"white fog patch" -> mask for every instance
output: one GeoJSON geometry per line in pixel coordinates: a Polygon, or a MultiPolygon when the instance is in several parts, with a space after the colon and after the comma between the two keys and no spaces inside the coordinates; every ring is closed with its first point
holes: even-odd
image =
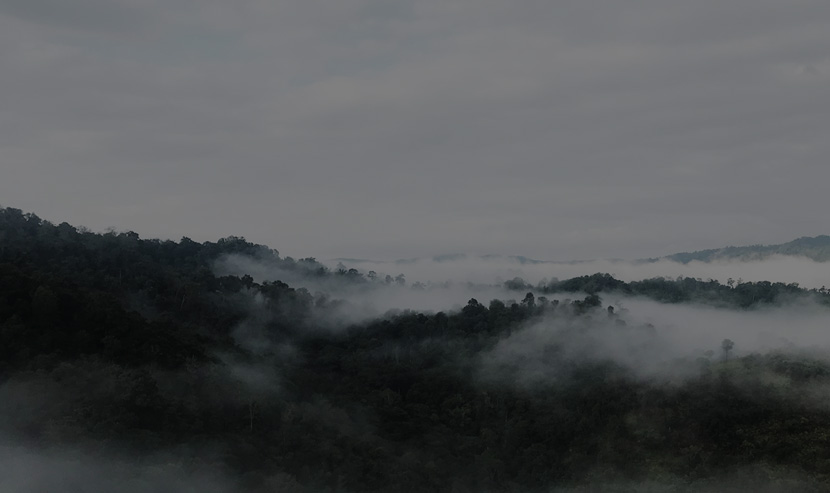
{"type": "Polygon", "coordinates": [[[549,315],[514,332],[480,357],[479,376],[485,381],[499,381],[521,386],[555,382],[567,376],[572,364],[577,363],[610,361],[643,378],[676,379],[692,375],[699,371],[701,364],[719,362],[736,356],[777,351],[802,352],[830,360],[830,310],[812,303],[794,304],[781,307],[768,307],[752,310],[731,310],[691,304],[663,304],[639,298],[608,297],[602,306],[617,305],[616,315],[609,316],[605,309],[588,316],[549,315]],[[725,347],[726,340],[734,343],[725,347]]]}
{"type": "MultiPolygon", "coordinates": [[[[445,259],[425,259],[402,262],[375,262],[361,261],[339,266],[357,269],[364,280],[355,281],[339,276],[313,276],[301,270],[286,270],[241,255],[229,255],[217,261],[214,267],[217,275],[250,275],[256,282],[281,281],[296,289],[304,288],[316,298],[331,301],[324,310],[311,310],[316,325],[335,329],[381,317],[391,311],[408,310],[431,312],[458,310],[474,298],[486,306],[493,298],[509,302],[522,298],[525,292],[505,290],[504,282],[519,277],[537,289],[527,289],[537,296],[544,295],[538,288],[555,279],[562,280],[603,271],[622,281],[629,282],[658,277],[715,279],[725,284],[730,280],[746,282],[766,281],[792,283],[808,288],[830,285],[830,263],[815,262],[807,258],[779,256],[760,261],[727,261],[682,263],[666,260],[651,262],[607,260],[573,263],[524,263],[515,257],[455,256],[445,259]],[[374,282],[368,279],[369,271],[375,271],[374,282]],[[393,280],[403,273],[403,283],[393,280]],[[382,281],[388,274],[390,282],[382,281]]],[[[675,327],[714,313],[721,313],[715,320],[722,320],[729,311],[715,312],[713,308],[689,305],[668,307],[659,303],[630,299],[629,303],[651,303],[649,309],[636,313],[638,317],[651,317],[655,326],[675,327]]],[[[238,327],[235,336],[246,345],[267,347],[262,332],[262,300],[253,299],[251,305],[252,317],[238,327]]],[[[733,335],[735,327],[756,322],[736,320],[728,323],[701,325],[691,332],[697,335],[684,343],[691,346],[705,338],[707,347],[733,335]]],[[[545,296],[555,299],[584,297],[582,293],[553,293],[545,296]]],[[[765,324],[777,316],[781,325],[791,323],[786,314],[760,317],[765,324]]],[[[606,305],[620,297],[609,293],[602,293],[606,305]]],[[[802,307],[792,313],[795,318],[804,317],[806,308],[802,307]]],[[[682,342],[682,330],[674,337],[682,342]]],[[[766,339],[757,334],[753,340],[766,339]]],[[[779,329],[776,337],[785,337],[779,329]]]]}
{"type": "Polygon", "coordinates": [[[458,311],[473,298],[485,305],[492,299],[509,299],[519,297],[517,293],[493,286],[480,286],[465,284],[450,284],[446,285],[430,285],[423,288],[415,288],[408,286],[385,286],[358,292],[338,292],[335,296],[345,302],[332,312],[335,317],[354,323],[378,317],[390,312],[401,310],[410,310],[431,313],[442,311],[458,311]]]}
{"type": "MultiPolygon", "coordinates": [[[[626,314],[634,324],[653,324],[659,335],[667,341],[672,353],[679,357],[698,350],[718,349],[723,339],[727,338],[735,342],[736,353],[764,352],[782,348],[820,351],[830,353],[830,309],[807,301],[780,306],[763,306],[750,310],[738,310],[691,304],[663,304],[639,298],[628,298],[616,301],[629,310],[626,314]]],[[[613,301],[612,296],[605,301],[613,301]]]]}
{"type": "MultiPolygon", "coordinates": [[[[281,281],[296,289],[306,289],[316,299],[325,299],[329,302],[325,309],[312,309],[312,316],[316,325],[335,329],[381,317],[391,311],[410,310],[425,312],[452,311],[460,310],[472,298],[486,305],[492,299],[510,300],[523,297],[524,293],[506,290],[496,279],[488,279],[486,270],[481,276],[469,276],[482,282],[473,282],[466,278],[433,282],[424,277],[409,280],[405,274],[403,282],[393,280],[388,283],[381,280],[356,282],[336,276],[319,277],[306,275],[299,271],[290,271],[260,262],[255,259],[239,255],[229,255],[218,260],[214,265],[214,270],[217,275],[251,276],[258,283],[281,281]]],[[[233,334],[238,343],[250,350],[269,346],[263,327],[269,316],[261,296],[253,295],[245,308],[250,314],[249,318],[238,325],[233,334]]],[[[363,276],[367,275],[370,269],[362,269],[363,276]]]]}
{"type": "Polygon", "coordinates": [[[131,460],[97,457],[76,450],[60,451],[45,451],[22,446],[0,445],[0,491],[8,493],[59,492],[97,493],[225,493],[240,492],[227,479],[220,476],[206,464],[202,467],[187,466],[172,458],[168,461],[161,457],[135,458],[131,460]]]}
{"type": "Polygon", "coordinates": [[[622,281],[629,282],[658,277],[688,277],[706,280],[713,279],[725,284],[730,279],[751,282],[767,281],[788,283],[797,283],[802,287],[810,289],[830,285],[830,263],[817,262],[805,257],[779,255],[756,261],[720,260],[709,262],[693,261],[685,264],[665,259],[656,261],[604,260],[594,260],[577,262],[523,262],[517,257],[461,255],[442,260],[430,259],[420,259],[404,262],[343,262],[349,267],[354,267],[365,272],[372,270],[385,273],[403,273],[409,282],[428,282],[467,281],[475,283],[498,283],[518,277],[533,285],[556,278],[560,280],[597,273],[608,273],[622,281]]]}
{"type": "Polygon", "coordinates": [[[814,261],[805,257],[783,256],[773,256],[764,260],[754,261],[738,261],[720,260],[708,262],[693,261],[685,264],[668,260],[641,263],[633,262],[610,262],[605,270],[600,262],[589,267],[597,268],[593,272],[607,272],[620,280],[628,282],[662,276],[671,278],[682,277],[700,278],[704,280],[713,279],[725,284],[730,278],[736,281],[740,279],[746,282],[755,282],[766,281],[799,284],[802,288],[812,289],[830,285],[830,263],[814,261]]]}

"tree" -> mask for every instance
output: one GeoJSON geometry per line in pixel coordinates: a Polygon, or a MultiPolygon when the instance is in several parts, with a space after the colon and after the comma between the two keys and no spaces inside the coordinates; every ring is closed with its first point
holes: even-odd
{"type": "Polygon", "coordinates": [[[723,354],[724,360],[727,360],[729,356],[729,352],[733,349],[734,345],[733,341],[729,339],[724,339],[721,344],[721,347],[723,351],[723,354]]]}

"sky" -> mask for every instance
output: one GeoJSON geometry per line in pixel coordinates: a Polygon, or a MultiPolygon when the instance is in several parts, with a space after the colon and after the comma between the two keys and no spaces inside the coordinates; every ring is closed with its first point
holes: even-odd
{"type": "Polygon", "coordinates": [[[826,193],[830,177],[830,3],[825,0],[628,0],[412,0],[237,0],[0,0],[0,204],[95,230],[133,230],[147,237],[208,241],[235,234],[295,257],[390,259],[456,253],[524,255],[544,259],[639,258],[727,245],[770,244],[829,232],[826,193]]]}

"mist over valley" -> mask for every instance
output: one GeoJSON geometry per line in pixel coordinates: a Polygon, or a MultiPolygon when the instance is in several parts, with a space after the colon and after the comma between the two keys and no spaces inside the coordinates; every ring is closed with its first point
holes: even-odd
{"type": "Polygon", "coordinates": [[[764,259],[552,262],[500,257],[458,256],[402,262],[337,262],[333,267],[312,258],[294,259],[236,236],[205,243],[144,239],[132,232],[95,233],[8,208],[0,210],[0,349],[0,433],[4,491],[23,492],[69,487],[82,491],[302,491],[574,491],[615,488],[619,491],[740,491],[749,487],[778,491],[824,491],[826,484],[824,428],[830,430],[830,295],[820,283],[827,264],[806,257],[775,255],[764,259]],[[614,275],[592,269],[614,266],[614,275]],[[758,280],[777,271],[790,275],[758,280]]]}
{"type": "Polygon", "coordinates": [[[830,170],[830,4],[827,0],[629,1],[451,0],[224,1],[214,0],[0,1],[0,493],[331,493],[830,492],[830,226],[826,205],[830,170]]]}

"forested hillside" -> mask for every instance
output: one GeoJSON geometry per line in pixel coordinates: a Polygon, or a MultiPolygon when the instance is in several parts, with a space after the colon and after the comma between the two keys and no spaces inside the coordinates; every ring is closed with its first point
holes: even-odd
{"type": "Polygon", "coordinates": [[[821,235],[814,237],[802,237],[786,243],[773,245],[732,246],[721,248],[704,250],[692,252],[685,252],[668,255],[667,259],[683,263],[695,261],[709,262],[719,260],[741,260],[745,261],[762,260],[774,255],[799,256],[808,258],[818,262],[825,262],[830,261],[830,236],[821,235]]]}
{"type": "Polygon", "coordinates": [[[8,208],[0,210],[0,439],[37,454],[81,450],[93,457],[127,456],[137,464],[164,453],[167,470],[181,478],[197,477],[207,471],[226,479],[228,491],[712,491],[827,491],[830,485],[830,363],[823,351],[799,348],[746,351],[732,339],[682,356],[661,357],[660,327],[645,323],[604,297],[635,296],[663,303],[696,303],[737,311],[765,310],[793,303],[797,310],[826,311],[830,294],[783,283],[741,283],[661,278],[625,283],[604,273],[532,286],[517,278],[502,285],[518,299],[447,300],[461,309],[422,313],[405,309],[358,321],[340,318],[350,306],[319,286],[363,292],[430,289],[429,285],[407,286],[405,279],[344,268],[329,269],[312,258],[295,260],[235,236],[211,242],[145,240],[132,232],[97,234],[8,208]],[[229,256],[246,259],[283,278],[220,275],[216,262],[229,256]]]}

